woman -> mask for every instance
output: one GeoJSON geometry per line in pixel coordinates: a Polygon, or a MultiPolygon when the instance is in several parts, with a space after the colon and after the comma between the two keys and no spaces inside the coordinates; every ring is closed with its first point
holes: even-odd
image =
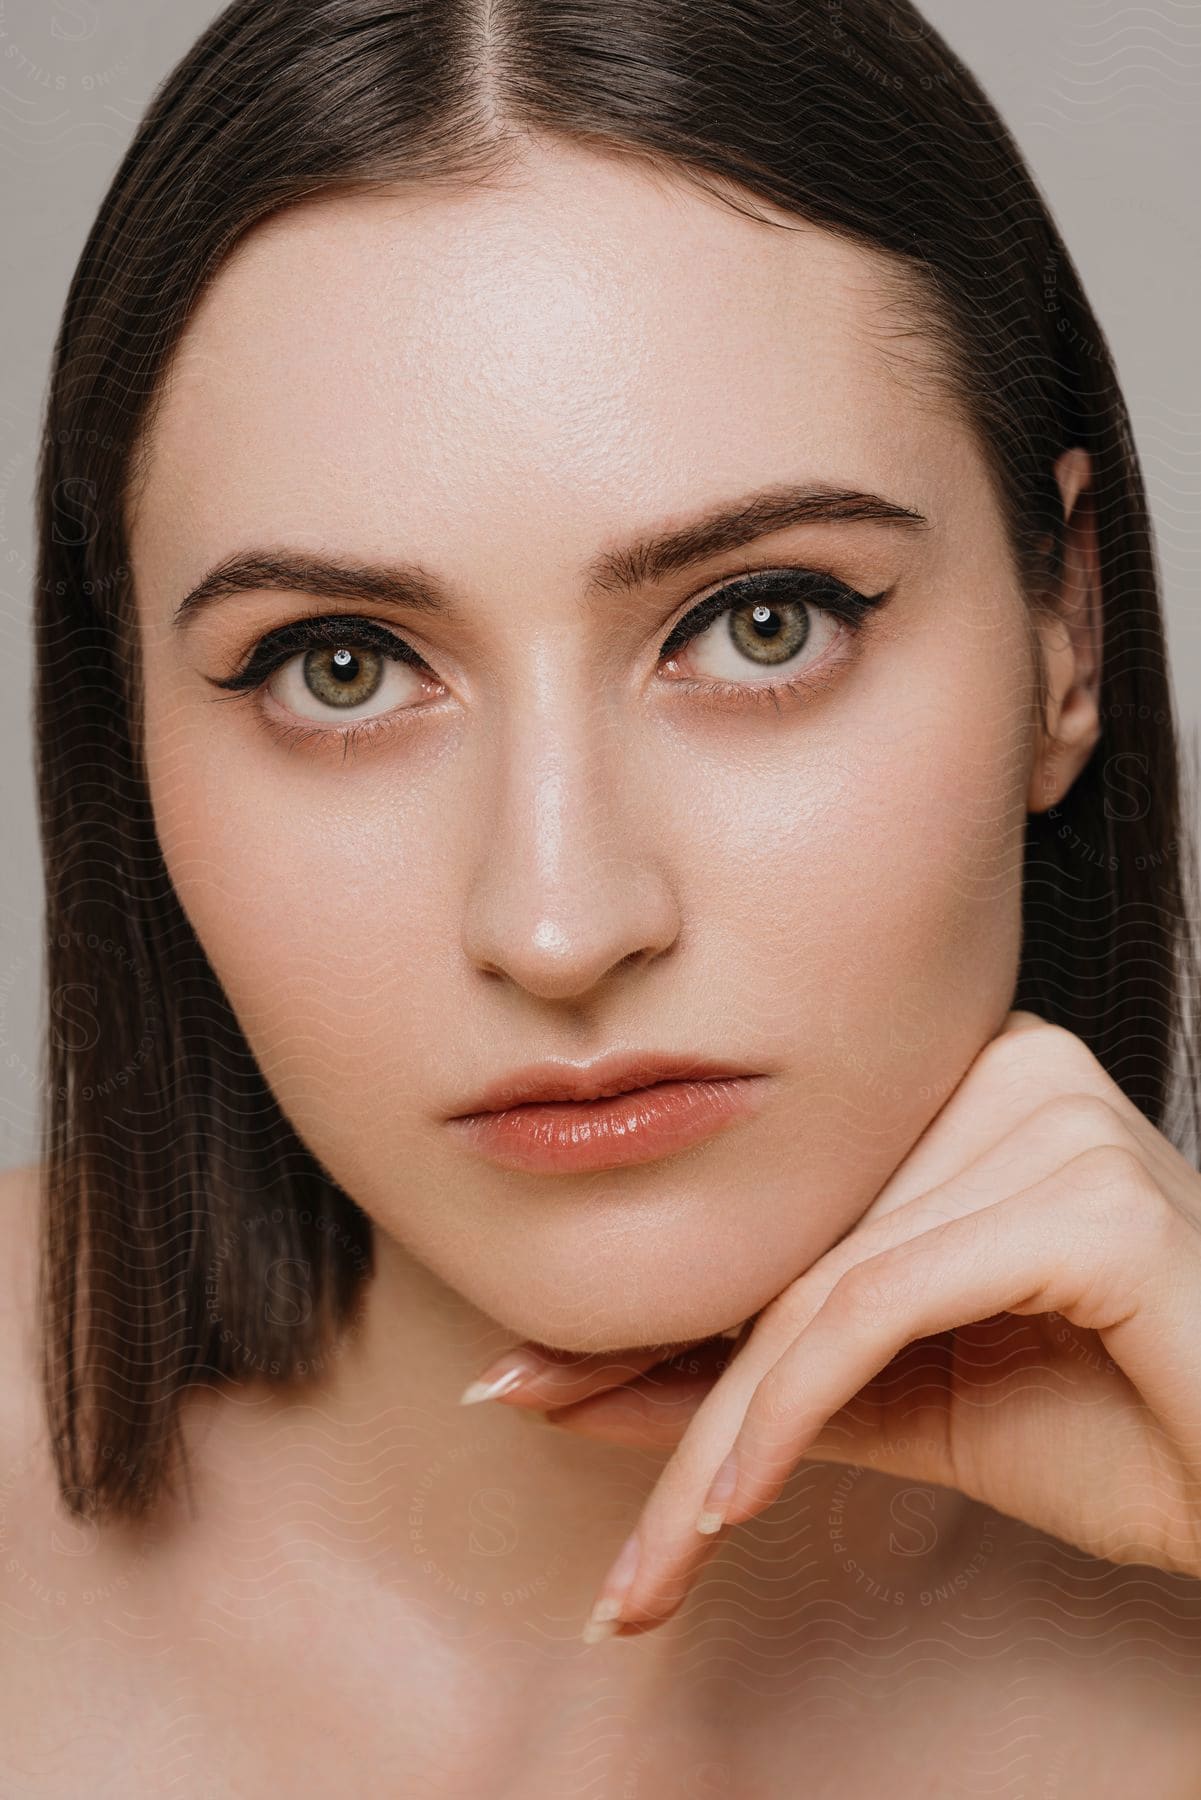
{"type": "Polygon", "coordinates": [[[1143,483],[1113,367],[1067,251],[988,100],[919,15],[899,4],[381,6],[368,0],[237,0],[156,95],[84,247],[56,346],[41,468],[38,710],[51,1010],[45,1159],[16,1190],[14,1244],[41,1239],[40,1366],[27,1359],[4,1522],[17,1595],[6,1753],[32,1791],[158,1793],[649,1795],[831,1793],[1195,1794],[1201,1747],[1201,1180],[1187,1147],[1197,1102],[1195,894],[1143,483]],[[85,1722],[66,1746],[53,1726],[48,1668],[87,1680],[85,1722]]]}

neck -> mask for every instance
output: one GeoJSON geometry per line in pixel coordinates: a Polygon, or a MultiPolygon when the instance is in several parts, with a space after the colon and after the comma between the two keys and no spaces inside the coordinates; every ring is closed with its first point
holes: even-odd
{"type": "MultiPolygon", "coordinates": [[[[381,1574],[409,1615],[424,1615],[435,1634],[458,1636],[457,1619],[475,1640],[511,1644],[516,1635],[596,1657],[613,1651],[580,1647],[579,1634],[602,1577],[666,1464],[671,1451],[613,1446],[557,1428],[523,1409],[492,1403],[462,1408],[458,1396],[483,1367],[514,1340],[376,1228],[376,1273],[366,1282],[357,1314],[313,1387],[282,1390],[256,1382],[198,1402],[206,1423],[190,1445],[199,1525],[233,1518],[262,1541],[262,1555],[291,1550],[303,1534],[308,1559],[327,1551],[344,1578],[356,1564],[377,1583],[381,1574]]],[[[958,1493],[906,1484],[864,1468],[801,1462],[776,1505],[720,1541],[680,1612],[665,1627],[619,1643],[633,1681],[653,1680],[694,1653],[699,1632],[731,1643],[730,1608],[719,1603],[724,1571],[736,1577],[739,1628],[759,1645],[767,1631],[793,1635],[810,1599],[841,1599],[880,1616],[893,1632],[902,1619],[945,1615],[950,1581],[962,1586],[992,1554],[984,1539],[989,1518],[958,1493]]]]}

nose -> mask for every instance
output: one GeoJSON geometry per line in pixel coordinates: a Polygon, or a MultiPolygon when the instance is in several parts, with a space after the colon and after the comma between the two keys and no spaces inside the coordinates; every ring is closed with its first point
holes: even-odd
{"type": "Polygon", "coordinates": [[[561,689],[557,696],[510,714],[490,748],[489,775],[477,794],[479,851],[465,913],[463,937],[465,953],[483,973],[503,977],[544,1000],[577,1001],[589,996],[613,970],[654,959],[674,945],[681,925],[676,897],[655,852],[654,793],[614,718],[598,715],[597,703],[568,702],[561,689]]]}

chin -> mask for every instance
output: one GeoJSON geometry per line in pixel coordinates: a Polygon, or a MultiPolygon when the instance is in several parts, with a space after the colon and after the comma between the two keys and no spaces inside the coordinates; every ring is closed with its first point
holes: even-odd
{"type": "Polygon", "coordinates": [[[665,1357],[683,1348],[735,1330],[765,1305],[773,1294],[753,1291],[717,1294],[677,1289],[654,1297],[647,1294],[607,1295],[592,1304],[590,1296],[561,1289],[551,1300],[509,1289],[504,1294],[475,1299],[475,1303],[519,1338],[528,1339],[549,1350],[574,1355],[603,1354],[662,1347],[665,1357]]]}

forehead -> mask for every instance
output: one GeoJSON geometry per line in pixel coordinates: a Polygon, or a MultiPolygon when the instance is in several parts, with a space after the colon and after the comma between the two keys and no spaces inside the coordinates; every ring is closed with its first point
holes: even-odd
{"type": "Polygon", "coordinates": [[[345,539],[358,551],[422,550],[453,573],[454,552],[499,556],[519,520],[524,555],[543,537],[548,557],[582,563],[612,531],[766,481],[815,478],[912,497],[914,462],[926,465],[928,498],[962,453],[962,429],[921,368],[929,352],[912,322],[901,322],[890,267],[871,251],[765,206],[787,229],[746,216],[683,181],[635,161],[562,147],[537,152],[503,185],[455,190],[390,187],[304,202],[251,231],[211,284],[182,336],[152,431],[147,480],[130,526],[134,557],[164,576],[185,577],[190,543],[208,556],[262,535],[310,544],[345,539]]]}

